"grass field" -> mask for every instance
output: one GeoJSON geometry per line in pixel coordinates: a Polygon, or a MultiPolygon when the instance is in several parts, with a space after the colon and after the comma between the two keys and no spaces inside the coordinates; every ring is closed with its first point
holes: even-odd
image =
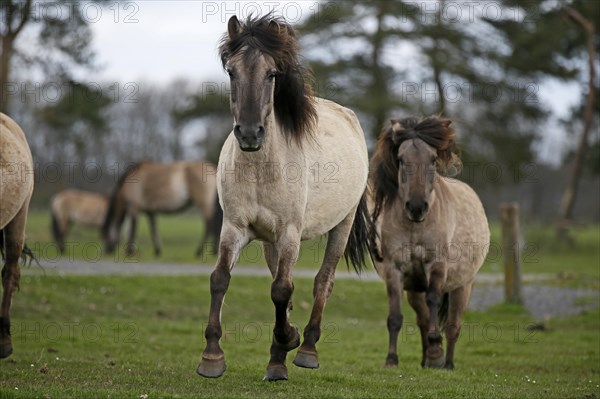
{"type": "MultiPolygon", "coordinates": [[[[26,272],[14,299],[12,324],[15,352],[10,358],[0,361],[0,398],[138,398],[145,394],[150,398],[179,397],[308,397],[503,398],[598,398],[600,394],[600,316],[599,310],[571,318],[546,320],[543,331],[531,330],[533,320],[520,307],[505,305],[495,307],[484,313],[467,311],[455,358],[457,370],[424,370],[419,367],[420,345],[412,311],[405,305],[405,323],[400,336],[400,366],[396,369],[383,369],[387,346],[385,289],[382,283],[338,280],[325,314],[323,336],[319,344],[321,369],[315,370],[298,369],[288,360],[290,381],[271,383],[261,381],[266,366],[274,313],[269,294],[269,278],[233,276],[223,311],[224,335],[223,344],[229,369],[221,379],[205,379],[196,375],[195,370],[204,345],[203,331],[208,311],[208,277],[113,277],[42,277],[35,268],[26,272]]],[[[311,303],[312,281],[296,278],[292,321],[301,327],[306,324],[311,303]]]]}
{"type": "MultiPolygon", "coordinates": [[[[154,257],[147,221],[143,217],[138,223],[138,252],[134,257],[126,259],[122,251],[112,255],[103,255],[99,232],[77,228],[69,235],[66,258],[87,259],[95,260],[103,258],[132,261],[157,261],[169,263],[202,263],[215,264],[216,258],[210,254],[197,259],[194,254],[203,230],[202,220],[196,212],[176,215],[161,215],[158,219],[158,226],[163,245],[163,255],[158,259],[154,257]]],[[[522,267],[523,273],[541,273],[560,274],[568,278],[597,280],[600,276],[600,227],[596,225],[574,228],[575,248],[556,241],[552,227],[533,225],[526,225],[523,229],[523,246],[522,267]]],[[[50,229],[50,218],[47,212],[35,211],[30,214],[27,228],[28,242],[41,259],[58,260],[57,249],[51,238],[50,229]]],[[[315,268],[319,266],[325,246],[326,240],[322,238],[303,243],[297,268],[315,268]]],[[[492,236],[489,254],[481,272],[502,272],[502,255],[500,229],[497,224],[492,224],[491,229],[492,236]]],[[[260,242],[252,242],[241,254],[239,264],[265,264],[260,242]]]]}

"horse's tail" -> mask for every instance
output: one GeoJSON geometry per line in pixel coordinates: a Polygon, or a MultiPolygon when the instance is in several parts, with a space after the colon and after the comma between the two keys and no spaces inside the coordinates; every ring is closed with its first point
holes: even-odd
{"type": "Polygon", "coordinates": [[[51,227],[52,235],[54,240],[57,244],[61,253],[65,252],[64,251],[63,234],[60,228],[60,227],[57,214],[56,215],[56,210],[52,208],[51,211],[51,227]]]}
{"type": "Polygon", "coordinates": [[[352,266],[359,275],[362,270],[367,270],[366,256],[368,252],[372,260],[374,255],[369,244],[369,239],[375,228],[369,213],[367,205],[367,190],[365,190],[357,207],[354,220],[345,250],[344,256],[347,264],[352,266]]]}
{"type": "MultiPolygon", "coordinates": [[[[21,259],[24,265],[31,265],[32,261],[36,261],[36,264],[40,265],[38,260],[33,251],[28,247],[26,243],[23,243],[23,249],[21,255],[21,259]]],[[[4,231],[0,229],[0,258],[5,261],[4,240],[4,231]]]]}
{"type": "Polygon", "coordinates": [[[442,330],[444,330],[446,321],[447,321],[449,305],[449,293],[445,293],[444,295],[443,293],[442,299],[439,310],[438,311],[438,319],[439,325],[442,330]]]}

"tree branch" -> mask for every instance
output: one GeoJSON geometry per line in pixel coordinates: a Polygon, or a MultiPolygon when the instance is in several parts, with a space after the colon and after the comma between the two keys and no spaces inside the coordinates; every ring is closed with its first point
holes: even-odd
{"type": "Polygon", "coordinates": [[[15,31],[13,32],[14,36],[17,36],[26,24],[28,21],[30,17],[31,6],[32,0],[26,0],[26,2],[23,8],[22,13],[22,17],[15,31]]]}

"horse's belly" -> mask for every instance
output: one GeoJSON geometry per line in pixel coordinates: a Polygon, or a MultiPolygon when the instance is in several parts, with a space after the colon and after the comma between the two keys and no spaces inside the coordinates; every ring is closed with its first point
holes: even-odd
{"type": "Polygon", "coordinates": [[[307,180],[308,194],[304,217],[303,233],[302,239],[310,239],[326,233],[341,222],[356,207],[365,191],[368,177],[368,157],[363,137],[348,137],[344,142],[340,143],[341,137],[324,136],[321,141],[322,151],[314,157],[308,160],[307,168],[308,168],[307,180]]]}
{"type": "Polygon", "coordinates": [[[14,137],[11,132],[3,127],[0,139],[0,229],[2,229],[14,218],[32,192],[33,188],[33,169],[30,152],[28,148],[14,137]]]}

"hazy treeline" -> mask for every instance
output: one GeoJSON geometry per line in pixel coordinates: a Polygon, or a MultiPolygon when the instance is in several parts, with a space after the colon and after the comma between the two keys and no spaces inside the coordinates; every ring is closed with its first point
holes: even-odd
{"type": "MultiPolygon", "coordinates": [[[[521,203],[526,218],[549,222],[555,219],[569,174],[582,125],[587,87],[586,35],[568,14],[572,10],[597,22],[599,3],[582,0],[555,2],[548,0],[515,1],[505,0],[481,3],[442,0],[421,2],[393,0],[363,1],[323,2],[297,26],[307,63],[314,69],[314,92],[356,110],[371,148],[381,127],[393,116],[441,114],[454,120],[465,166],[459,177],[475,186],[483,198],[487,211],[494,217],[499,200],[515,200],[521,203]],[[552,80],[581,86],[581,102],[558,118],[540,96],[540,88],[552,80]],[[549,130],[565,145],[544,148],[549,130]]],[[[74,18],[58,23],[39,16],[24,21],[39,28],[39,44],[48,47],[43,54],[62,53],[70,57],[31,57],[18,51],[15,29],[26,12],[29,1],[10,1],[3,3],[0,30],[3,39],[13,35],[14,58],[4,65],[8,47],[3,47],[3,69],[10,67],[10,78],[3,83],[3,111],[7,110],[26,129],[36,162],[37,187],[33,206],[46,207],[50,196],[62,188],[73,186],[108,193],[128,164],[145,159],[162,161],[205,159],[216,162],[221,144],[231,128],[226,74],[213,78],[199,76],[196,81],[178,80],[162,86],[146,82],[95,82],[91,79],[77,79],[73,70],[94,67],[94,58],[89,45],[93,39],[86,18],[74,18]],[[79,42],[64,42],[61,33],[77,28],[79,42]]],[[[600,181],[598,119],[596,111],[578,192],[574,218],[580,221],[599,221],[600,181]]]]}

